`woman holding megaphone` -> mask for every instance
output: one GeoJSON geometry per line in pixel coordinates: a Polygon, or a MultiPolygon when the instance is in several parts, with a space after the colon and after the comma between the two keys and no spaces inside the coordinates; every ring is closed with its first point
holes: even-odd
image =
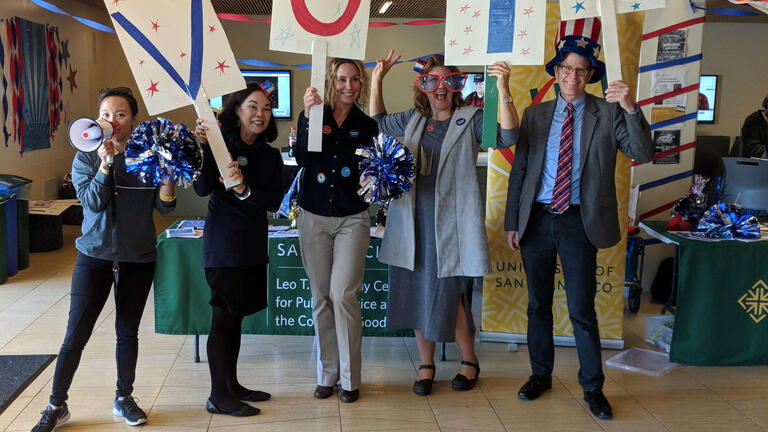
{"type": "Polygon", "coordinates": [[[98,97],[99,118],[111,123],[112,135],[106,133],[97,151],[78,151],[72,165],[72,180],[83,209],[82,236],[76,239],[77,257],[71,283],[70,306],[66,334],[57,359],[52,392],[49,402],[33,431],[50,431],[70,418],[66,402],[67,394],[80,361],[81,355],[114,284],[117,376],[117,387],[112,414],[123,417],[126,424],[134,426],[146,423],[147,417],[132,396],[138,352],[138,329],[153,279],[156,256],[156,236],[153,219],[153,208],[168,214],[175,206],[175,189],[171,180],[167,178],[159,188],[144,184],[135,176],[126,172],[124,151],[136,122],[138,105],[129,88],[120,87],[103,90],[98,97]]]}

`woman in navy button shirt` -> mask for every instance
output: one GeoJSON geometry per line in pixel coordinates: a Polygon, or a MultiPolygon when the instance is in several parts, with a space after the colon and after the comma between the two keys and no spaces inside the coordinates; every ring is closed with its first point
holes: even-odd
{"type": "Polygon", "coordinates": [[[326,76],[324,101],[314,87],[308,87],[303,98],[305,109],[299,117],[296,160],[304,169],[297,203],[302,209],[298,222],[300,247],[304,266],[308,276],[314,301],[313,316],[318,352],[316,398],[322,399],[333,395],[333,388],[339,381],[342,389],[340,396],[341,402],[354,402],[359,396],[361,364],[362,318],[357,296],[362,286],[366,252],[368,248],[370,221],[367,203],[357,194],[359,177],[359,158],[354,152],[361,144],[371,145],[378,132],[377,124],[358,107],[364,103],[363,96],[368,94],[368,78],[362,63],[356,60],[335,58],[329,61],[326,76]],[[308,117],[311,106],[324,103],[322,152],[308,152],[308,117]]]}
{"type": "MultiPolygon", "coordinates": [[[[203,240],[203,261],[206,279],[211,288],[212,322],[207,344],[207,352],[212,385],[206,408],[211,413],[238,416],[249,416],[258,414],[260,410],[241,401],[258,402],[271,398],[268,393],[247,389],[238,383],[236,368],[240,347],[242,319],[267,307],[266,288],[268,226],[267,211],[276,211],[282,198],[281,178],[282,160],[278,150],[268,144],[277,138],[277,129],[272,114],[269,93],[257,83],[250,83],[245,89],[229,95],[219,119],[224,140],[232,159],[225,174],[240,185],[228,191],[224,186],[210,148],[207,144],[203,144],[205,157],[203,172],[193,186],[199,196],[210,196],[203,240]]],[[[205,141],[206,128],[202,119],[198,119],[196,133],[201,141],[205,141]]]]}

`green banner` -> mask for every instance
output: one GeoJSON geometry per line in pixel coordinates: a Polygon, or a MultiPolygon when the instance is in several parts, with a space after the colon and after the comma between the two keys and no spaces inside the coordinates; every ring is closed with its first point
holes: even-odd
{"type": "Polygon", "coordinates": [[[482,148],[495,148],[497,144],[498,97],[499,96],[496,84],[497,78],[487,74],[487,66],[484,79],[485,87],[485,91],[483,107],[483,129],[482,148]]]}
{"type": "MultiPolygon", "coordinates": [[[[164,232],[158,239],[158,257],[155,275],[155,332],[166,334],[207,334],[210,328],[211,308],[207,303],[210,296],[210,290],[206,282],[202,262],[202,239],[167,238],[164,232]]],[[[310,283],[303,268],[298,237],[269,237],[269,258],[267,282],[268,308],[246,318],[243,323],[243,332],[250,334],[280,334],[313,335],[312,308],[313,303],[310,288],[310,283]]],[[[363,285],[358,296],[362,312],[363,336],[412,336],[412,330],[394,330],[386,328],[388,285],[387,266],[378,262],[378,253],[381,242],[379,238],[372,238],[366,257],[366,265],[363,285]]]]}

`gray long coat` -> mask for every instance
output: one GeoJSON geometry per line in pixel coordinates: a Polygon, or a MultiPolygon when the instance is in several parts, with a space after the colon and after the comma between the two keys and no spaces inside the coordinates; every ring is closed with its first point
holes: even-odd
{"type": "MultiPolygon", "coordinates": [[[[476,107],[459,107],[453,114],[450,125],[442,144],[436,180],[435,207],[435,227],[438,264],[438,277],[469,276],[481,276],[489,273],[490,267],[486,234],[484,224],[484,210],[480,194],[475,167],[479,145],[475,140],[471,123],[476,107]],[[461,124],[457,126],[457,120],[469,119],[461,124]]],[[[379,256],[381,262],[410,270],[414,269],[416,243],[415,236],[415,184],[412,190],[399,199],[391,202],[387,215],[387,225],[379,256]]],[[[405,130],[404,143],[414,155],[418,154],[419,144],[427,119],[415,112],[405,130]]]]}
{"type": "MultiPolygon", "coordinates": [[[[649,125],[640,110],[635,114],[628,114],[616,103],[611,103],[586,93],[580,144],[580,199],[583,222],[589,240],[596,248],[607,248],[616,244],[621,238],[617,208],[615,181],[615,164],[618,149],[635,161],[646,162],[652,158],[654,151],[649,125]]],[[[539,191],[544,163],[547,140],[556,104],[556,99],[527,108],[523,116],[518,143],[515,152],[515,157],[510,174],[505,222],[505,231],[518,231],[520,240],[524,235],[535,199],[539,191]]]]}

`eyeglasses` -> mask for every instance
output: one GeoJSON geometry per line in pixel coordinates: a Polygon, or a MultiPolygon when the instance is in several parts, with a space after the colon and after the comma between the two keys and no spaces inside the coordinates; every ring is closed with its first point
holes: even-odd
{"type": "Polygon", "coordinates": [[[575,71],[577,76],[586,76],[586,74],[592,69],[587,69],[566,65],[558,64],[560,65],[557,65],[559,70],[565,75],[569,75],[573,72],[575,71]]]}
{"type": "Polygon", "coordinates": [[[433,93],[439,88],[441,83],[444,83],[446,88],[451,92],[459,92],[464,88],[468,74],[458,72],[454,72],[442,76],[433,74],[424,74],[420,75],[415,79],[420,90],[424,93],[433,93]]]}

